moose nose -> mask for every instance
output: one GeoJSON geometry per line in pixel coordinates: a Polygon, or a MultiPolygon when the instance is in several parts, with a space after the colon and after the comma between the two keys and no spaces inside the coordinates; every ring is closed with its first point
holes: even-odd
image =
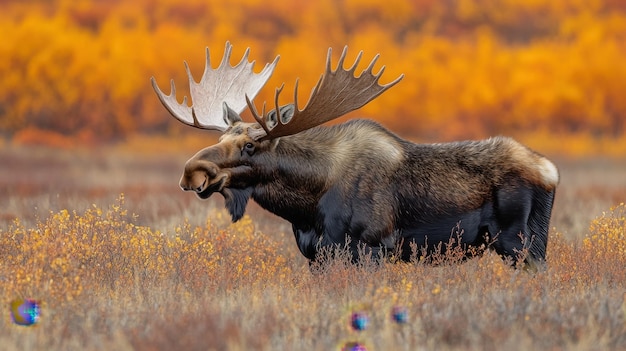
{"type": "Polygon", "coordinates": [[[199,186],[195,186],[187,181],[185,178],[181,179],[180,186],[182,190],[187,191],[194,191],[198,193],[202,192],[206,187],[207,183],[207,179],[205,176],[204,180],[199,186]]]}
{"type": "Polygon", "coordinates": [[[180,188],[184,191],[189,191],[193,189],[182,182],[180,184],[180,188]]]}

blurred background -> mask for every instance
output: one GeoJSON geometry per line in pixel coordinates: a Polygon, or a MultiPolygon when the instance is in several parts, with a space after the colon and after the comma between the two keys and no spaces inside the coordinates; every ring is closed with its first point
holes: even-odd
{"type": "Polygon", "coordinates": [[[64,148],[137,140],[143,145],[161,145],[164,149],[198,133],[171,118],[156,97],[149,83],[152,75],[167,93],[171,77],[177,82],[179,101],[188,90],[183,61],[187,60],[196,78],[203,73],[205,46],[210,48],[214,67],[219,63],[226,40],[233,44],[232,64],[237,62],[247,47],[251,47],[250,59],[257,61],[255,72],[280,53],[281,59],[270,82],[255,101],[272,100],[274,88],[285,82],[287,88],[280,103],[288,103],[296,78],[300,78],[302,104],[324,68],[326,50],[333,47],[335,62],[343,45],[350,45],[348,60],[364,49],[363,67],[377,53],[382,54],[377,67],[387,66],[382,82],[387,82],[404,72],[405,80],[373,102],[347,117],[372,117],[404,137],[417,141],[439,141],[480,138],[497,134],[512,135],[544,154],[570,156],[620,156],[626,154],[626,2],[619,0],[385,0],[262,1],[258,0],[138,0],[130,1],[107,0],[0,0],[0,128],[1,144],[40,145],[64,148]]]}

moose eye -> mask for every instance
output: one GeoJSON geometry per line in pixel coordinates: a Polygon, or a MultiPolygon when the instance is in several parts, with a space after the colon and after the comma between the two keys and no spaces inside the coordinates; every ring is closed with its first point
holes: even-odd
{"type": "Polygon", "coordinates": [[[247,155],[252,155],[254,153],[255,147],[253,143],[247,142],[248,143],[244,144],[244,147],[242,151],[244,151],[249,154],[247,155]]]}

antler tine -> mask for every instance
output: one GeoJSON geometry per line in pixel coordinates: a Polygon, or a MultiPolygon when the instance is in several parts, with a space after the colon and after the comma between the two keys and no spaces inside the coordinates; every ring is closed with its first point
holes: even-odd
{"type": "Polygon", "coordinates": [[[278,97],[282,90],[282,87],[276,91],[275,100],[276,109],[263,116],[254,116],[265,131],[264,135],[259,135],[258,140],[266,140],[294,134],[309,129],[346,114],[363,106],[400,81],[404,76],[403,74],[390,83],[382,85],[378,82],[384,70],[384,66],[376,75],[371,72],[380,55],[376,55],[365,70],[358,76],[355,75],[356,68],[361,59],[363,52],[358,53],[354,63],[348,69],[344,68],[344,62],[347,55],[347,46],[345,46],[339,58],[337,68],[332,70],[332,47],[327,52],[326,69],[312,90],[309,100],[301,111],[298,106],[298,79],[295,83],[293,108],[279,109],[278,104],[278,97]],[[273,117],[274,112],[277,116],[273,117]]]}
{"type": "MultiPolygon", "coordinates": [[[[298,102],[298,97],[297,99],[298,94],[299,78],[297,78],[295,83],[294,90],[294,103],[293,101],[295,111],[299,111],[298,102]]],[[[314,88],[313,89],[311,95],[315,94],[316,91],[321,81],[323,76],[318,80],[318,82],[314,88]]]]}
{"type": "Polygon", "coordinates": [[[262,128],[262,130],[254,129],[249,129],[249,136],[254,139],[258,140],[266,136],[270,131],[270,130],[266,124],[263,120],[263,116],[265,115],[266,107],[266,102],[263,103],[261,114],[259,115],[255,105],[253,101],[249,98],[246,93],[245,99],[246,97],[246,102],[249,109],[254,118],[257,122],[262,128]]]}
{"type": "MultiPolygon", "coordinates": [[[[360,62],[361,58],[363,54],[363,53],[362,49],[357,55],[357,56],[354,63],[351,67],[346,70],[353,73],[357,70],[356,69],[357,66],[360,62]]],[[[344,46],[338,65],[337,70],[343,67],[348,47],[344,46]]],[[[369,65],[373,65],[378,58],[380,56],[377,54],[372,61],[373,62],[369,65]]],[[[329,52],[328,60],[330,61],[331,57],[329,52]]]]}
{"type": "Polygon", "coordinates": [[[266,102],[263,103],[261,114],[259,115],[255,105],[252,99],[246,94],[245,97],[247,105],[251,113],[256,121],[262,126],[264,130],[269,131],[267,127],[263,121],[263,116],[265,115],[266,107],[266,102]]]}
{"type": "Polygon", "coordinates": [[[281,117],[282,117],[279,112],[280,111],[279,106],[278,99],[280,94],[284,88],[284,82],[280,87],[275,90],[275,99],[274,99],[276,115],[276,119],[275,123],[278,124],[284,124],[281,117]]]}
{"type": "MultiPolygon", "coordinates": [[[[188,61],[183,61],[183,65],[184,65],[188,80],[188,83],[191,88],[192,83],[193,84],[197,84],[193,78],[191,71],[187,62],[188,61]]],[[[186,96],[185,97],[186,99],[186,96]]]]}
{"type": "Polygon", "coordinates": [[[182,103],[178,103],[176,96],[176,91],[175,84],[173,79],[171,80],[170,89],[171,91],[169,95],[166,95],[157,85],[154,75],[151,79],[151,83],[159,99],[169,112],[174,117],[181,122],[188,125],[196,127],[194,119],[190,119],[184,117],[192,114],[192,108],[188,106],[187,101],[187,96],[184,97],[182,103]]]}
{"type": "MultiPolygon", "coordinates": [[[[220,64],[218,67],[218,69],[225,67],[230,64],[230,58],[232,51],[232,45],[227,41],[225,45],[224,55],[220,64]]],[[[249,51],[249,48],[247,48],[242,59],[246,59],[249,51]]],[[[208,46],[207,48],[207,56],[209,51],[208,46]]],[[[211,66],[207,66],[208,69],[211,66]]]]}
{"type": "Polygon", "coordinates": [[[364,73],[366,73],[374,75],[378,78],[381,76],[385,69],[385,66],[383,65],[377,74],[373,74],[373,69],[375,64],[379,58],[380,56],[378,53],[371,62],[369,66],[364,70],[364,73]]]}
{"type": "MultiPolygon", "coordinates": [[[[401,74],[401,75],[391,82],[384,85],[382,86],[385,87],[387,89],[393,86],[399,82],[404,78],[404,74],[401,74]]],[[[384,71],[385,67],[384,65],[379,73],[380,74],[382,74],[382,71],[384,71]]],[[[378,78],[380,78],[379,76],[378,78]]],[[[378,82],[378,79],[377,80],[378,82]]]]}
{"type": "MultiPolygon", "coordinates": [[[[378,83],[380,78],[384,72],[386,68],[385,64],[382,66],[378,72],[379,73],[373,74],[373,69],[374,65],[380,56],[380,54],[377,54],[374,58],[370,64],[364,71],[364,73],[367,73],[372,75],[376,77],[376,83],[378,83]]],[[[396,84],[404,78],[404,74],[401,74],[400,76],[393,81],[389,83],[382,85],[384,88],[390,87],[396,84]]]]}
{"type": "Polygon", "coordinates": [[[267,63],[260,73],[253,73],[254,61],[248,62],[250,48],[247,48],[241,60],[234,66],[229,65],[232,51],[232,44],[226,42],[223,56],[220,65],[215,69],[211,69],[210,50],[206,48],[205,68],[200,83],[194,80],[188,64],[184,62],[185,69],[188,77],[192,106],[188,106],[186,96],[180,105],[176,99],[176,92],[173,81],[171,85],[172,89],[170,95],[165,95],[159,88],[152,76],[152,85],[161,102],[176,119],[188,125],[203,129],[214,129],[224,132],[229,126],[229,121],[225,120],[223,112],[223,104],[226,103],[234,112],[241,113],[245,108],[247,103],[244,98],[254,98],[272,75],[280,56],[276,57],[272,63],[267,63]]]}

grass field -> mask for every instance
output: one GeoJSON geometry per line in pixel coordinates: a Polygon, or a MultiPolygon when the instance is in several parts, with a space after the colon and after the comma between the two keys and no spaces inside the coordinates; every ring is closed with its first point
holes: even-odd
{"type": "Polygon", "coordinates": [[[507,267],[497,255],[489,253],[460,264],[452,262],[434,266],[417,263],[350,266],[340,257],[328,263],[323,274],[311,275],[307,262],[298,253],[289,224],[251,204],[244,220],[231,225],[220,198],[201,201],[177,187],[183,164],[193,152],[139,155],[113,148],[64,151],[0,145],[0,296],[5,307],[0,320],[0,343],[2,350],[340,350],[347,342],[358,342],[374,350],[626,350],[626,205],[626,165],[626,160],[556,160],[562,176],[555,203],[548,248],[548,269],[536,274],[507,267]],[[35,298],[42,302],[42,318],[36,326],[24,327],[12,324],[8,306],[15,297],[35,298]],[[369,315],[369,327],[361,332],[353,331],[348,322],[353,311],[369,315]],[[393,306],[406,307],[408,323],[396,324],[390,317],[393,306]]]}

